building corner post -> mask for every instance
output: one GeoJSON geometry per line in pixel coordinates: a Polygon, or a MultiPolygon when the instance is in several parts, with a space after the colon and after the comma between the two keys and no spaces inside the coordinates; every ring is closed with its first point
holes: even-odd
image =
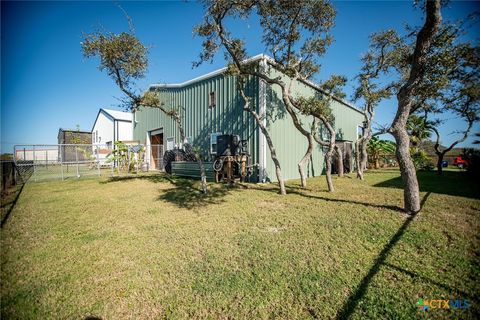
{"type": "MultiPolygon", "coordinates": [[[[265,182],[267,177],[267,145],[266,138],[259,126],[258,130],[259,138],[259,182],[265,182]]],[[[267,124],[266,113],[267,115],[266,97],[267,85],[265,81],[259,78],[259,114],[262,119],[263,125],[267,128],[267,124]]],[[[262,57],[260,61],[260,72],[266,72],[267,65],[266,58],[262,57]]]]}

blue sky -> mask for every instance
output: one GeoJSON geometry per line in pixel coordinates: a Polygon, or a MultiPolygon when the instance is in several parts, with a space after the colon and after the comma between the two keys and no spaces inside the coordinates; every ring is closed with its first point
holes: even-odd
{"type": "MultiPolygon", "coordinates": [[[[120,93],[111,79],[97,69],[97,61],[83,59],[80,46],[83,32],[90,32],[101,26],[110,31],[119,32],[128,30],[128,24],[123,13],[112,1],[94,2],[9,2],[1,1],[1,152],[11,152],[13,144],[27,144],[56,143],[58,128],[75,128],[78,123],[83,130],[90,130],[100,107],[118,108],[120,93]]],[[[218,55],[213,63],[192,69],[192,62],[197,59],[200,49],[201,39],[193,37],[192,28],[201,21],[203,14],[201,6],[194,2],[173,1],[169,2],[119,2],[135,22],[136,34],[143,43],[151,46],[149,58],[150,64],[146,78],[139,82],[139,88],[145,88],[151,83],[169,83],[182,82],[224,66],[223,55],[218,55]]],[[[421,11],[412,7],[412,2],[405,1],[363,2],[334,2],[337,12],[336,25],[333,30],[335,41],[322,61],[321,80],[333,73],[346,75],[350,80],[345,92],[350,96],[355,83],[354,78],[360,67],[359,59],[368,47],[368,36],[373,32],[389,28],[401,30],[405,22],[420,25],[423,18],[421,11]]],[[[232,25],[232,31],[245,39],[249,54],[266,53],[262,44],[256,18],[232,25]]],[[[478,3],[472,2],[453,2],[443,10],[444,20],[463,17],[478,9],[478,3]]],[[[391,122],[395,111],[395,100],[386,101],[378,108],[376,122],[383,124],[391,122]]],[[[450,143],[455,137],[454,131],[462,130],[464,124],[453,119],[441,127],[444,143],[450,143]]],[[[479,28],[470,31],[470,38],[478,37],[479,28]]],[[[480,127],[477,123],[473,132],[480,132],[480,127]]],[[[461,145],[470,145],[471,139],[461,145]]]]}

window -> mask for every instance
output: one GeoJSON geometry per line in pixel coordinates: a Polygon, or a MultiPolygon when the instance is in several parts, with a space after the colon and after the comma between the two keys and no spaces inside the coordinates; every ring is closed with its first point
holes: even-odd
{"type": "Polygon", "coordinates": [[[167,143],[167,150],[173,150],[174,148],[174,139],[175,138],[171,137],[166,139],[167,143]]]}
{"type": "Polygon", "coordinates": [[[107,147],[107,149],[111,150],[112,148],[112,142],[110,141],[106,143],[107,147]]]}
{"type": "Polygon", "coordinates": [[[357,129],[357,137],[359,138],[363,136],[363,131],[364,133],[365,128],[361,126],[358,126],[357,129]]]}
{"type": "Polygon", "coordinates": [[[216,98],[215,100],[215,93],[213,90],[211,93],[210,91],[209,100],[209,108],[211,108],[215,107],[216,103],[215,102],[216,98]]]}
{"type": "Polygon", "coordinates": [[[211,133],[210,140],[210,153],[215,155],[217,152],[217,137],[223,134],[222,132],[217,132],[215,133],[211,133]]]}
{"type": "Polygon", "coordinates": [[[96,142],[99,142],[98,134],[98,130],[96,130],[95,135],[96,142]]]}

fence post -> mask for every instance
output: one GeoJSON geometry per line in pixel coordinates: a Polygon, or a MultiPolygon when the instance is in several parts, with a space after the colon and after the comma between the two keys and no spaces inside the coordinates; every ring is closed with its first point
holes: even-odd
{"type": "Polygon", "coordinates": [[[127,175],[129,175],[130,171],[130,149],[127,145],[127,175]]]}
{"type": "Polygon", "coordinates": [[[14,160],[12,163],[13,168],[11,169],[13,169],[14,179],[14,185],[17,185],[17,170],[18,170],[16,166],[16,162],[14,160]]]}
{"type": "Polygon", "coordinates": [[[61,172],[62,182],[64,179],[63,162],[63,156],[64,148],[62,151],[62,144],[59,145],[60,151],[60,160],[61,172]]]}
{"type": "Polygon", "coordinates": [[[37,182],[36,173],[36,168],[35,161],[36,157],[35,150],[35,145],[33,145],[33,169],[34,181],[37,182]]]}
{"type": "Polygon", "coordinates": [[[79,171],[78,155],[78,148],[79,147],[75,146],[76,163],[76,165],[77,178],[80,178],[79,171]]]}
{"type": "Polygon", "coordinates": [[[140,156],[141,148],[135,156],[136,169],[136,173],[138,176],[138,168],[140,160],[140,156]]]}
{"type": "MultiPolygon", "coordinates": [[[[96,155],[97,167],[98,171],[98,175],[100,178],[101,174],[100,165],[99,154],[99,150],[98,145],[95,149],[96,155]]],[[[93,147],[92,150],[93,152],[93,147]]]]}
{"type": "Polygon", "coordinates": [[[45,158],[46,160],[45,159],[46,165],[46,169],[48,169],[48,151],[46,148],[45,153],[45,158]]]}
{"type": "Polygon", "coordinates": [[[150,157],[151,157],[150,153],[151,151],[148,143],[145,144],[145,149],[144,160],[147,164],[147,172],[149,171],[150,163],[150,157]]]}
{"type": "MultiPolygon", "coordinates": [[[[111,177],[114,177],[114,166],[115,160],[111,160],[113,161],[110,161],[111,165],[111,177]]],[[[113,153],[113,148],[112,150],[112,155],[113,153]]]]}

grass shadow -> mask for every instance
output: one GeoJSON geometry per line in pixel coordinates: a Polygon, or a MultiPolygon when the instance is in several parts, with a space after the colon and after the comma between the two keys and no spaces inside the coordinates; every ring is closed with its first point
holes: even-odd
{"type": "Polygon", "coordinates": [[[169,189],[161,189],[161,195],[156,199],[158,200],[170,202],[178,207],[190,210],[208,205],[221,203],[223,200],[222,198],[228,194],[231,190],[237,187],[224,184],[219,184],[209,183],[209,186],[207,194],[202,193],[200,186],[200,181],[188,178],[169,175],[162,173],[157,174],[139,175],[133,175],[117,177],[112,177],[104,181],[99,182],[102,184],[121,182],[126,182],[134,180],[143,180],[155,183],[168,183],[174,186],[169,189]]]}
{"type": "Polygon", "coordinates": [[[7,221],[20,196],[23,190],[25,184],[22,184],[21,187],[16,190],[16,194],[13,200],[8,202],[8,203],[3,204],[2,202],[1,210],[3,217],[2,217],[0,225],[0,228],[3,228],[7,221]],[[5,207],[6,207],[9,206],[5,214],[3,215],[3,211],[5,207]]]}
{"type": "Polygon", "coordinates": [[[415,272],[401,268],[401,267],[388,263],[384,263],[383,265],[390,268],[403,273],[413,278],[417,278],[422,280],[423,281],[428,282],[434,285],[442,288],[451,292],[456,292],[460,294],[464,297],[467,297],[473,300],[475,297],[464,291],[457,288],[454,288],[423,276],[415,272]]]}
{"type": "Polygon", "coordinates": [[[191,210],[213,204],[218,204],[224,201],[223,199],[230,191],[234,187],[223,184],[210,184],[207,194],[202,193],[199,182],[191,179],[183,178],[179,178],[171,181],[175,187],[167,190],[162,190],[162,194],[157,199],[169,202],[177,206],[177,207],[191,210]]]}
{"type": "MultiPolygon", "coordinates": [[[[403,213],[404,209],[398,206],[390,205],[382,205],[371,203],[352,200],[333,198],[324,196],[308,194],[300,190],[305,190],[300,187],[293,185],[294,186],[286,186],[287,194],[293,194],[312,199],[324,200],[324,201],[336,203],[343,203],[360,205],[375,208],[382,209],[386,209],[394,211],[403,213]]],[[[255,185],[251,186],[247,186],[248,189],[252,189],[270,192],[279,193],[277,188],[262,187],[258,187],[255,185]]]]}
{"type": "MultiPolygon", "coordinates": [[[[391,251],[402,237],[411,223],[413,221],[417,214],[407,216],[405,221],[384,247],[375,260],[372,266],[368,272],[364,277],[357,288],[349,297],[337,314],[335,319],[348,319],[354,312],[357,306],[367,291],[369,285],[375,276],[379,271],[382,265],[386,265],[385,262],[391,251]]],[[[427,192],[422,200],[421,205],[422,209],[431,192],[427,192]]]]}
{"type": "Polygon", "coordinates": [[[144,180],[155,183],[174,183],[176,180],[181,179],[174,176],[171,176],[164,173],[158,173],[154,174],[135,174],[123,176],[115,176],[99,182],[101,184],[106,184],[118,182],[126,182],[134,180],[144,180]]]}
{"type": "MultiPolygon", "coordinates": [[[[471,198],[480,199],[480,182],[469,176],[468,172],[464,171],[444,171],[442,176],[438,175],[436,172],[418,171],[417,175],[421,192],[431,192],[441,194],[471,198]]],[[[374,187],[398,188],[403,189],[404,185],[400,175],[398,177],[375,184],[374,187]]],[[[369,172],[370,175],[373,172],[369,172]]]]}

